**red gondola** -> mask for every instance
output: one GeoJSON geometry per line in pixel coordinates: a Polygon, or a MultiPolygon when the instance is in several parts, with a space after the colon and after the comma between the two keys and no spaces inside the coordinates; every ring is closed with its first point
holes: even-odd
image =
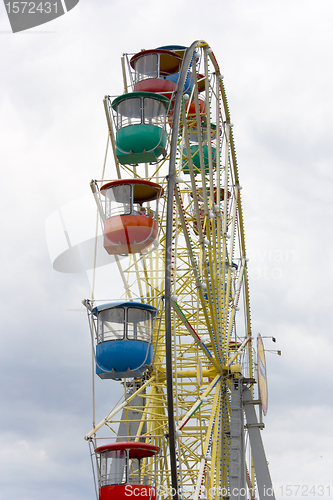
{"type": "Polygon", "coordinates": [[[99,472],[99,500],[128,500],[129,496],[154,500],[156,499],[156,458],[160,450],[159,447],[151,444],[138,442],[117,442],[98,447],[95,450],[99,472]]]}
{"type": "Polygon", "coordinates": [[[108,183],[102,186],[100,191],[105,198],[104,209],[104,247],[109,254],[130,254],[144,252],[155,242],[158,234],[158,225],[156,205],[163,193],[163,190],[161,186],[150,181],[139,179],[120,179],[108,183]],[[143,206],[145,202],[150,205],[143,206]],[[149,202],[155,202],[152,206],[149,202]]]}

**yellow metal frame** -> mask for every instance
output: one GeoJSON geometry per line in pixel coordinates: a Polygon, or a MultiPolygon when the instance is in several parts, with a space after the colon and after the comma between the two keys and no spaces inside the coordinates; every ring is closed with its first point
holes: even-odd
{"type": "MultiPolygon", "coordinates": [[[[208,490],[208,497],[216,499],[228,496],[229,473],[230,377],[253,377],[251,331],[247,265],[241,196],[232,128],[222,76],[213,53],[206,42],[198,42],[193,74],[194,89],[188,101],[184,100],[179,130],[177,158],[177,181],[174,193],[164,194],[175,196],[173,226],[172,271],[172,290],[173,378],[177,443],[178,479],[182,499],[202,499],[204,490],[208,490]],[[189,134],[193,125],[205,121],[209,138],[211,123],[216,123],[216,165],[212,159],[212,143],[208,141],[209,162],[207,174],[203,162],[202,142],[199,136],[199,153],[201,157],[201,174],[196,175],[189,155],[188,162],[189,176],[182,172],[183,147],[190,153],[189,134]],[[199,116],[197,73],[204,73],[205,89],[201,95],[206,99],[206,115],[199,116]],[[196,102],[197,118],[189,120],[186,115],[187,108],[192,101],[196,102]],[[201,225],[200,211],[205,214],[201,225]]],[[[157,483],[165,497],[172,497],[168,456],[164,319],[160,308],[160,329],[155,328],[153,339],[155,356],[152,368],[146,375],[140,388],[128,397],[125,389],[124,400],[87,434],[87,438],[96,438],[98,429],[109,427],[109,437],[116,436],[121,410],[128,408],[137,412],[138,430],[135,440],[143,440],[161,447],[158,463],[157,483]],[[143,395],[144,406],[134,407],[131,403],[137,394],[143,395]]],[[[145,256],[136,254],[122,260],[115,259],[125,287],[119,294],[119,299],[130,298],[143,301],[157,307],[164,293],[165,219],[160,212],[160,233],[158,246],[145,256]]],[[[117,178],[139,177],[161,183],[168,172],[168,156],[156,165],[121,166],[115,157],[117,178]]],[[[109,119],[110,140],[115,152],[112,124],[109,119]]],[[[130,78],[124,76],[127,91],[130,78]]],[[[172,135],[173,127],[168,125],[168,134],[172,135]]],[[[117,384],[113,380],[104,384],[117,384]]]]}

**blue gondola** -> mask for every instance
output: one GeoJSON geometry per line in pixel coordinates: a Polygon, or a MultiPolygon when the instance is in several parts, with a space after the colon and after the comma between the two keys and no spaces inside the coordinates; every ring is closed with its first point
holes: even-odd
{"type": "MultiPolygon", "coordinates": [[[[158,47],[158,50],[162,49],[165,50],[172,51],[176,54],[182,57],[183,57],[187,49],[187,47],[178,45],[170,45],[166,46],[158,47]]],[[[192,76],[190,72],[191,70],[192,65],[191,63],[190,69],[186,77],[186,78],[183,91],[184,94],[191,94],[191,93],[193,89],[193,80],[192,76]]],[[[179,72],[175,72],[172,74],[170,74],[164,77],[169,81],[171,82],[178,83],[179,76],[179,72]]]]}
{"type": "Polygon", "coordinates": [[[92,309],[92,314],[94,321],[96,335],[97,339],[96,354],[96,373],[101,379],[136,378],[142,378],[143,374],[151,365],[153,357],[152,337],[154,322],[157,312],[155,307],[139,302],[117,302],[99,305],[92,309]]]}

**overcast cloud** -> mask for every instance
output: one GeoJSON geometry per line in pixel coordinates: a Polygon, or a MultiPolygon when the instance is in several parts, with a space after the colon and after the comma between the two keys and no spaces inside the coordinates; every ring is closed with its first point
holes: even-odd
{"type": "MultiPolygon", "coordinates": [[[[91,357],[88,325],[81,301],[92,293],[85,274],[64,274],[53,271],[45,234],[45,221],[59,208],[89,194],[90,179],[100,178],[108,133],[102,103],[104,95],[122,93],[121,54],[169,44],[189,45],[196,39],[206,40],[212,47],[224,76],[234,130],[242,190],[247,247],[250,258],[250,284],[253,333],[277,337],[277,345],[266,339],[266,349],[282,349],[282,357],[267,353],[269,396],[269,408],[263,437],[277,498],[283,498],[282,488],[289,484],[330,486],[333,496],[333,471],[332,302],[332,260],[333,116],[332,93],[333,3],[328,0],[223,0],[203,2],[182,0],[129,2],[83,0],[67,14],[47,24],[22,33],[12,34],[4,5],[0,3],[0,156],[2,188],[1,197],[1,378],[1,500],[92,500],[94,492],[88,448],[83,436],[91,429],[91,357]]],[[[115,385],[97,381],[97,422],[105,416],[117,399],[115,385]]],[[[113,282],[108,274],[103,285],[113,282]]]]}

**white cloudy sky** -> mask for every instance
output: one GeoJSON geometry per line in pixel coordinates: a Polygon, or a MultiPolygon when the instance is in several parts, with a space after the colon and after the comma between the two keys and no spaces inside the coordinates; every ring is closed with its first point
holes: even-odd
{"type": "MultiPolygon", "coordinates": [[[[91,500],[94,494],[87,444],[82,438],[90,428],[91,360],[86,314],[74,311],[91,291],[84,275],[59,274],[52,269],[45,236],[46,217],[65,204],[89,194],[89,179],[100,178],[107,136],[102,96],[121,92],[120,54],[168,44],[190,45],[194,40],[204,39],[212,46],[224,76],[234,129],[241,180],[250,266],[253,332],[277,337],[277,345],[268,340],[265,347],[282,349],[282,357],[268,353],[269,409],[263,436],[277,498],[282,498],[282,487],[290,484],[331,486],[333,496],[333,393],[331,365],[333,357],[332,324],[332,183],[333,75],[332,63],[333,33],[333,3],[329,0],[268,0],[148,1],[134,2],[80,0],[79,4],[65,16],[27,32],[12,34],[3,3],[0,7],[0,73],[1,255],[1,439],[0,454],[2,473],[1,500],[91,500]]],[[[98,385],[98,418],[104,418],[114,398],[112,386],[98,385]]]]}

